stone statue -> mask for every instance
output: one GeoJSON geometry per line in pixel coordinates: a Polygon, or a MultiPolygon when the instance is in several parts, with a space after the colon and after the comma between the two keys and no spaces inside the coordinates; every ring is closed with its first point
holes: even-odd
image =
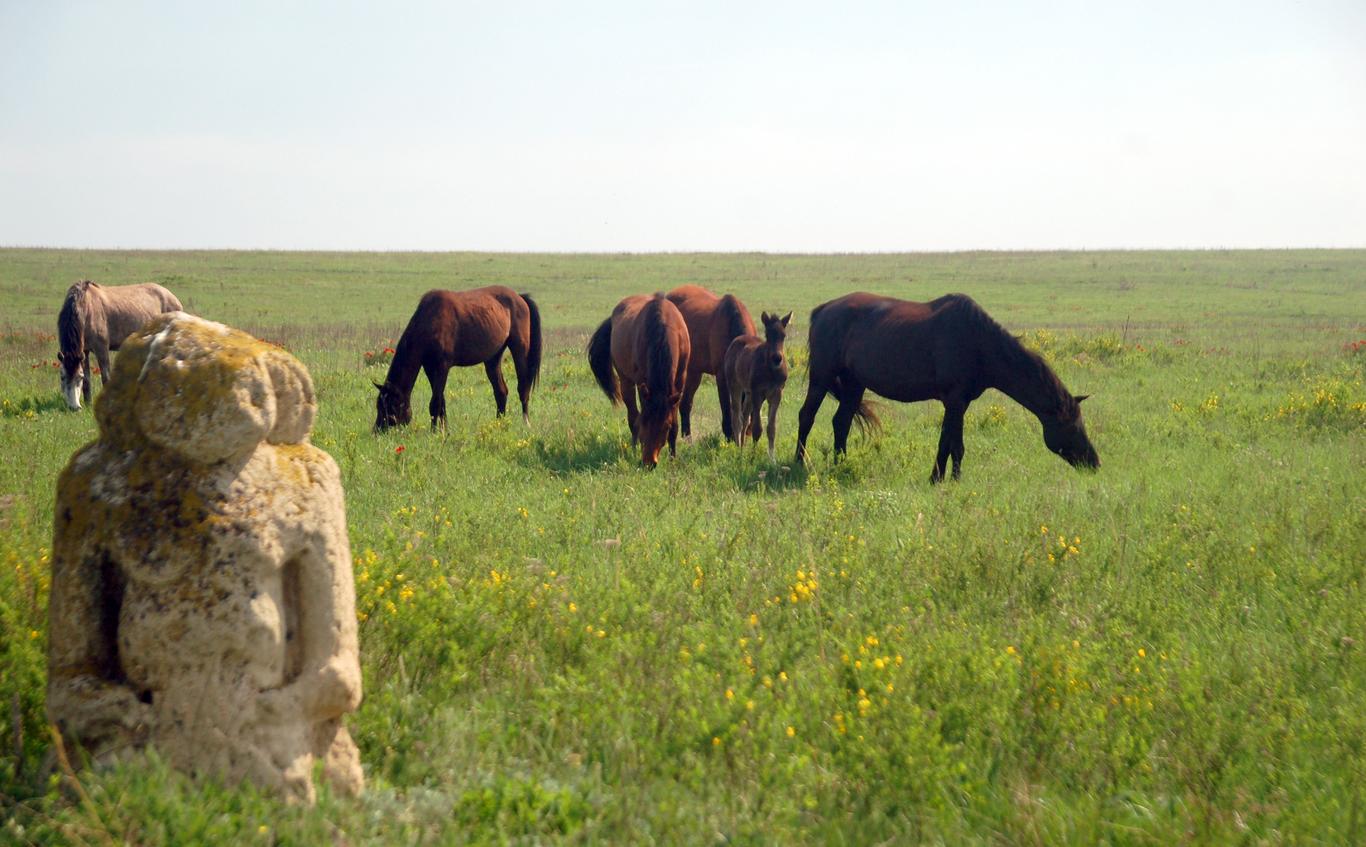
{"type": "Polygon", "coordinates": [[[316,760],[339,792],[357,794],[364,783],[357,749],[341,720],[361,700],[353,574],[338,467],[328,455],[307,442],[316,410],[312,380],[302,364],[287,353],[228,327],[176,312],[159,316],[128,338],[96,407],[99,438],[75,453],[58,480],[50,602],[48,713],[67,741],[84,747],[98,763],[149,744],[177,768],[233,781],[246,778],[295,799],[313,802],[312,766],[316,760]]]}

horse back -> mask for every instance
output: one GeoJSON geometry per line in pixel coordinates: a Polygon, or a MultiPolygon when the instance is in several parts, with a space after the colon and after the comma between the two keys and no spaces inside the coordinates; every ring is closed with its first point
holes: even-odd
{"type": "Polygon", "coordinates": [[[727,349],[733,339],[742,334],[755,334],[755,326],[743,304],[731,294],[719,296],[700,286],[690,284],[677,287],[669,292],[666,298],[677,307],[687,328],[691,346],[690,355],[693,369],[705,373],[716,374],[720,372],[727,349]]]}
{"type": "Polygon", "coordinates": [[[667,368],[669,383],[679,391],[686,380],[686,370],[691,357],[691,341],[688,327],[682,314],[675,304],[663,296],[635,295],[622,299],[613,311],[611,345],[613,363],[624,377],[632,382],[647,384],[663,382],[664,376],[653,372],[658,368],[667,368]],[[667,350],[667,359],[660,354],[667,350]]]}
{"type": "Polygon", "coordinates": [[[971,391],[980,373],[980,346],[975,338],[971,313],[981,309],[966,295],[946,295],[929,302],[917,302],[859,292],[825,303],[812,312],[809,339],[812,373],[828,381],[846,374],[868,389],[890,399],[908,401],[940,398],[957,387],[966,386],[971,391]]]}
{"type": "Polygon", "coordinates": [[[529,326],[529,307],[519,294],[506,286],[489,286],[465,291],[432,290],[423,295],[402,339],[403,345],[419,353],[424,362],[431,358],[451,366],[470,366],[488,361],[504,346],[517,327],[529,326]]]}
{"type": "Polygon", "coordinates": [[[753,377],[755,358],[765,342],[754,334],[748,334],[735,337],[728,346],[724,354],[722,367],[728,384],[732,393],[750,388],[753,377]]]}
{"type": "Polygon", "coordinates": [[[103,336],[109,350],[118,350],[123,340],[161,313],[183,310],[182,304],[174,294],[159,284],[151,283],[105,287],[93,283],[87,288],[88,330],[103,336]]]}

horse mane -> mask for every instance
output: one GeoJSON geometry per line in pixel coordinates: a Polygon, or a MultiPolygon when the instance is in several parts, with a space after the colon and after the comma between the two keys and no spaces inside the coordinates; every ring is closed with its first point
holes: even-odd
{"type": "Polygon", "coordinates": [[[675,357],[672,350],[667,325],[663,317],[663,305],[668,302],[664,294],[657,292],[642,312],[647,353],[646,372],[646,385],[649,395],[642,401],[642,416],[649,415],[652,419],[664,416],[668,408],[668,399],[673,390],[674,382],[675,357]]]}
{"type": "Polygon", "coordinates": [[[83,353],[85,347],[84,328],[86,314],[85,297],[89,286],[95,284],[88,280],[84,280],[71,285],[66,294],[58,316],[58,333],[60,349],[64,352],[83,353]]]}
{"type": "Polygon", "coordinates": [[[964,319],[974,330],[978,338],[1008,369],[1027,381],[1040,385],[1050,397],[1056,396],[1058,413],[1065,414],[1076,410],[1077,403],[1041,354],[1026,347],[1018,336],[1005,329],[969,296],[962,294],[951,294],[933,301],[936,306],[951,301],[958,306],[964,319]]]}
{"type": "Polygon", "coordinates": [[[723,296],[717,306],[717,311],[723,315],[726,321],[727,337],[731,339],[750,333],[750,328],[747,324],[744,308],[733,294],[728,293],[723,296]]]}

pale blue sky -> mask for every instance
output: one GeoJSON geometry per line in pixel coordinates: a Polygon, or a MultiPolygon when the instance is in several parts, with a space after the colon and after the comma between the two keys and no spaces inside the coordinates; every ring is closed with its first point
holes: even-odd
{"type": "Polygon", "coordinates": [[[1366,0],[1286,2],[652,3],[78,3],[0,0],[0,245],[365,249],[862,251],[1032,248],[1366,246],[1366,0]]]}

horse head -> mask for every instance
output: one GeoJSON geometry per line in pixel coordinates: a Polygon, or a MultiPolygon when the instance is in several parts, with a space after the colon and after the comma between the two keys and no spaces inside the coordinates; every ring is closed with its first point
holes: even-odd
{"type": "Polygon", "coordinates": [[[780,318],[763,311],[761,318],[765,331],[764,365],[770,376],[769,382],[774,385],[781,385],[785,383],[789,371],[784,352],[784,345],[786,330],[792,316],[791,312],[780,318]]]}
{"type": "Polygon", "coordinates": [[[642,410],[637,421],[636,434],[642,449],[641,461],[644,466],[651,468],[656,466],[661,452],[668,438],[670,432],[676,424],[682,393],[678,391],[670,392],[666,398],[655,398],[643,384],[640,388],[642,403],[642,410]]]}
{"type": "Polygon", "coordinates": [[[1063,404],[1056,417],[1042,417],[1044,441],[1049,450],[1057,454],[1073,466],[1094,469],[1100,467],[1100,460],[1086,432],[1079,404],[1089,395],[1069,397],[1071,402],[1063,404]]]}
{"type": "Polygon", "coordinates": [[[389,382],[383,383],[373,382],[378,391],[376,404],[377,414],[374,426],[375,432],[382,432],[395,426],[406,426],[411,420],[410,397],[389,382]]]}
{"type": "Polygon", "coordinates": [[[60,386],[65,402],[69,409],[74,411],[81,409],[81,393],[86,377],[84,363],[84,358],[81,351],[73,351],[61,350],[58,356],[60,367],[60,386]]]}

